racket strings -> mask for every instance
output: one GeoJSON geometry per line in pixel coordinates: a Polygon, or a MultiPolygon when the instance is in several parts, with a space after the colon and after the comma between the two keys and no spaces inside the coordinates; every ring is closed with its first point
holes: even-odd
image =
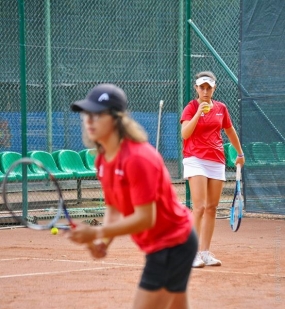
{"type": "Polygon", "coordinates": [[[48,171],[40,164],[31,163],[31,160],[19,160],[18,164],[12,166],[6,176],[5,183],[3,187],[3,195],[5,199],[5,204],[7,209],[19,223],[26,225],[31,224],[41,226],[45,226],[49,224],[48,222],[54,220],[59,214],[59,210],[58,212],[60,195],[56,184],[53,180],[53,177],[49,175],[48,171]],[[29,170],[37,170],[37,174],[29,175],[29,170]],[[20,175],[19,170],[25,173],[20,175]],[[19,175],[16,177],[13,175],[19,175]]]}

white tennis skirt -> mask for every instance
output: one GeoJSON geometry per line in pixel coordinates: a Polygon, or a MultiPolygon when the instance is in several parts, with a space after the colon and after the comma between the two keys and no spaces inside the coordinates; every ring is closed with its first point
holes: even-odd
{"type": "Polygon", "coordinates": [[[208,178],[221,180],[226,181],[225,172],[225,165],[221,163],[213,161],[200,159],[196,157],[192,156],[191,157],[183,159],[184,171],[184,179],[187,179],[191,177],[200,175],[208,178]]]}

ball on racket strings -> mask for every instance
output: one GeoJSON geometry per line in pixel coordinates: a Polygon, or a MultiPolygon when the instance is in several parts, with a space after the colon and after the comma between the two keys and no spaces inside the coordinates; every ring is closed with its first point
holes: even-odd
{"type": "Polygon", "coordinates": [[[58,233],[58,228],[54,227],[51,229],[51,234],[53,235],[57,235],[58,233]]]}

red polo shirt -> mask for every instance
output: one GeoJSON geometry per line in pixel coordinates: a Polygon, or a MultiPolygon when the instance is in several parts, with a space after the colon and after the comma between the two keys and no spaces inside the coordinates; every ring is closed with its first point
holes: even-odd
{"type": "MultiPolygon", "coordinates": [[[[227,108],[225,104],[217,101],[213,101],[213,107],[208,114],[202,113],[192,134],[189,138],[183,141],[183,154],[184,158],[194,156],[201,159],[209,160],[219,162],[225,164],[225,158],[221,130],[230,128],[233,125],[227,108]]],[[[180,120],[180,124],[184,121],[190,121],[196,113],[199,105],[198,100],[192,100],[184,109],[180,120]]]]}
{"type": "Polygon", "coordinates": [[[149,143],[138,143],[128,140],[124,140],[122,144],[119,152],[111,162],[106,162],[103,155],[98,156],[96,162],[99,180],[101,181],[105,197],[106,204],[114,207],[126,217],[134,212],[134,208],[151,202],[155,202],[157,211],[155,224],[152,228],[136,234],[132,235],[133,240],[141,249],[147,253],[151,253],[167,247],[171,247],[185,242],[190,234],[192,227],[192,216],[188,208],[187,208],[178,201],[176,194],[172,185],[170,176],[161,156],[149,143]]]}

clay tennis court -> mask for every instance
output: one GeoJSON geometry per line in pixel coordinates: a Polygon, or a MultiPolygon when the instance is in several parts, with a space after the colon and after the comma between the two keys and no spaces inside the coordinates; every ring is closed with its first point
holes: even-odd
{"type": "MultiPolygon", "coordinates": [[[[26,228],[0,229],[1,248],[0,269],[0,308],[10,309],[15,308],[27,309],[34,308],[87,308],[108,309],[131,308],[134,294],[144,260],[144,256],[131,241],[129,237],[121,237],[116,239],[110,248],[108,258],[94,261],[82,247],[71,243],[63,234],[53,235],[46,231],[41,232],[30,230],[26,228]]],[[[202,269],[193,269],[188,291],[191,307],[195,309],[248,308],[285,308],[285,224],[284,220],[275,220],[252,218],[244,218],[240,230],[234,234],[230,229],[228,220],[217,220],[212,246],[212,250],[223,263],[222,267],[206,267],[202,269]]]]}

